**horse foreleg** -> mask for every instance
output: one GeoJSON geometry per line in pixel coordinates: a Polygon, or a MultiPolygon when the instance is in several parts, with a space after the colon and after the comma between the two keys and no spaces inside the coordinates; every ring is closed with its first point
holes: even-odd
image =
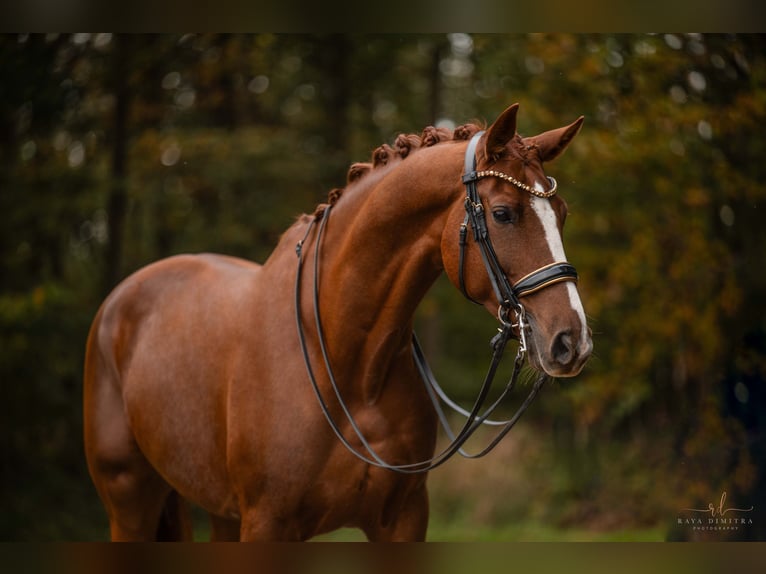
{"type": "Polygon", "coordinates": [[[429,514],[429,505],[427,489],[425,482],[410,493],[401,505],[400,510],[386,526],[379,524],[372,527],[364,528],[365,533],[370,542],[418,542],[425,541],[429,514]]]}
{"type": "Polygon", "coordinates": [[[244,542],[260,541],[265,542],[289,542],[302,541],[299,531],[291,521],[278,517],[278,514],[266,508],[256,507],[244,512],[241,521],[240,540],[244,542]]]}

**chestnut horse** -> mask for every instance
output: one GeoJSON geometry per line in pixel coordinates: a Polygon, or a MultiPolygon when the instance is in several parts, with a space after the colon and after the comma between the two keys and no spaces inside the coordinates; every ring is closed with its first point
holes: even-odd
{"type": "MultiPolygon", "coordinates": [[[[399,473],[355,458],[331,430],[315,396],[302,354],[296,316],[303,321],[302,333],[317,384],[343,434],[354,447],[361,448],[339,406],[322,363],[309,279],[296,298],[296,244],[314,254],[325,204],[311,216],[303,215],[285,233],[264,265],[212,254],[174,256],[136,271],[113,290],[96,314],[87,343],[84,383],[84,441],[89,470],[107,512],[112,540],[188,539],[192,535],[187,500],[210,513],[213,540],[304,540],[344,526],[360,528],[370,541],[425,540],[428,518],[427,473],[399,473]]],[[[411,338],[416,307],[441,272],[494,315],[501,303],[486,270],[479,244],[470,235],[461,247],[458,237],[468,208],[462,179],[468,140],[474,138],[478,199],[472,206],[486,213],[486,227],[497,262],[511,285],[540,268],[566,261],[561,235],[567,209],[542,165],[558,156],[578,132],[583,120],[526,139],[516,133],[517,104],[506,109],[483,134],[472,124],[452,130],[429,128],[420,136],[400,136],[393,147],[384,145],[373,154],[373,163],[352,165],[345,190],[331,192],[332,213],[321,240],[321,258],[305,257],[304,274],[309,278],[321,268],[319,302],[328,357],[343,400],[366,440],[384,460],[399,466],[430,459],[436,449],[437,419],[413,357],[411,338]]],[[[554,377],[579,374],[593,347],[576,285],[569,277],[525,296],[530,365],[554,377]]]]}

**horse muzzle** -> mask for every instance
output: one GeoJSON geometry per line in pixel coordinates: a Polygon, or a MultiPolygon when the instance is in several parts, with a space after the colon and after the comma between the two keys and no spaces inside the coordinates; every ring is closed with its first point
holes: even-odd
{"type": "Polygon", "coordinates": [[[587,328],[583,336],[580,331],[568,328],[560,330],[551,337],[543,337],[538,330],[533,327],[532,332],[528,337],[530,349],[529,360],[533,367],[544,372],[553,377],[573,377],[579,374],[592,354],[593,346],[590,328],[587,328]]]}

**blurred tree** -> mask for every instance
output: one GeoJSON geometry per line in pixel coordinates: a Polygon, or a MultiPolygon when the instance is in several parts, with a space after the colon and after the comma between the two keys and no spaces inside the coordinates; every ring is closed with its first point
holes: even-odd
{"type": "Polygon", "coordinates": [[[4,223],[0,227],[0,255],[4,272],[0,276],[0,379],[3,389],[0,485],[0,538],[9,539],[57,538],[68,530],[77,531],[79,521],[95,506],[90,495],[78,486],[84,475],[80,443],[79,405],[81,401],[79,355],[74,341],[82,340],[90,320],[97,276],[88,270],[79,274],[77,267],[85,251],[72,248],[92,232],[85,215],[95,208],[96,184],[94,173],[81,169],[99,138],[97,132],[84,130],[80,109],[82,90],[92,69],[75,57],[80,47],[68,37],[53,36],[1,35],[0,40],[0,121],[3,130],[0,145],[0,209],[4,223]]]}
{"type": "Polygon", "coordinates": [[[128,120],[130,101],[130,93],[128,82],[133,39],[128,35],[118,35],[113,42],[113,59],[108,79],[114,99],[114,107],[111,131],[112,135],[111,182],[107,211],[108,244],[104,269],[104,296],[117,284],[122,276],[121,266],[123,249],[123,233],[127,204],[127,170],[128,120]]]}
{"type": "MultiPolygon", "coordinates": [[[[581,287],[594,322],[597,356],[586,375],[573,384],[566,384],[555,419],[563,452],[570,452],[574,490],[566,493],[570,500],[596,501],[599,492],[619,479],[626,485],[621,502],[625,515],[640,515],[648,497],[643,464],[652,465],[668,487],[650,491],[654,508],[663,508],[669,517],[691,501],[706,504],[727,490],[752,499],[762,481],[752,462],[763,447],[763,427],[747,441],[741,422],[727,415],[727,396],[732,392],[726,378],[740,352],[762,355],[764,349],[752,349],[739,335],[762,331],[764,312],[751,286],[762,285],[761,272],[752,266],[765,239],[757,216],[766,174],[754,155],[764,146],[757,128],[764,114],[762,37],[644,36],[542,36],[529,39],[525,61],[539,74],[527,85],[527,98],[538,98],[537,108],[550,111],[578,105],[591,122],[561,167],[573,216],[568,229],[570,255],[582,271],[581,287]],[[608,442],[642,442],[641,465],[616,462],[608,442]],[[556,79],[556,90],[547,88],[556,79]]],[[[580,517],[592,510],[582,503],[576,510],[580,517]]]]}

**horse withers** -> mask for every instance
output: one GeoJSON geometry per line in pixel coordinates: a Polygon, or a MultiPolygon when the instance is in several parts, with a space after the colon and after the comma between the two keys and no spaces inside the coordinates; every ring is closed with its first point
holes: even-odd
{"type": "Polygon", "coordinates": [[[156,262],[127,277],[106,299],[96,315],[87,342],[84,384],[84,439],[89,471],[107,512],[112,540],[188,539],[192,533],[188,501],[210,513],[213,540],[304,540],[341,527],[359,527],[370,540],[424,540],[428,521],[427,472],[395,472],[434,457],[438,423],[412,352],[413,315],[421,299],[442,271],[466,294],[510,326],[522,294],[524,322],[513,324],[528,346],[530,365],[556,378],[577,375],[590,355],[592,343],[571,265],[566,263],[561,232],[567,209],[542,165],[559,156],[580,129],[582,121],[529,138],[516,133],[517,104],[504,111],[484,133],[474,124],[452,130],[428,128],[420,135],[404,135],[374,151],[372,162],[352,165],[346,187],[331,193],[330,203],[295,221],[263,265],[221,255],[180,255],[156,262]],[[362,450],[363,442],[391,466],[371,464],[348,450],[362,450]],[[313,256],[300,258],[301,278],[295,248],[313,256]],[[467,178],[467,155],[476,163],[467,178]],[[337,430],[327,425],[327,416],[337,422],[337,430]],[[324,413],[312,385],[324,400],[324,413]],[[344,446],[333,429],[348,440],[344,446]]]}

